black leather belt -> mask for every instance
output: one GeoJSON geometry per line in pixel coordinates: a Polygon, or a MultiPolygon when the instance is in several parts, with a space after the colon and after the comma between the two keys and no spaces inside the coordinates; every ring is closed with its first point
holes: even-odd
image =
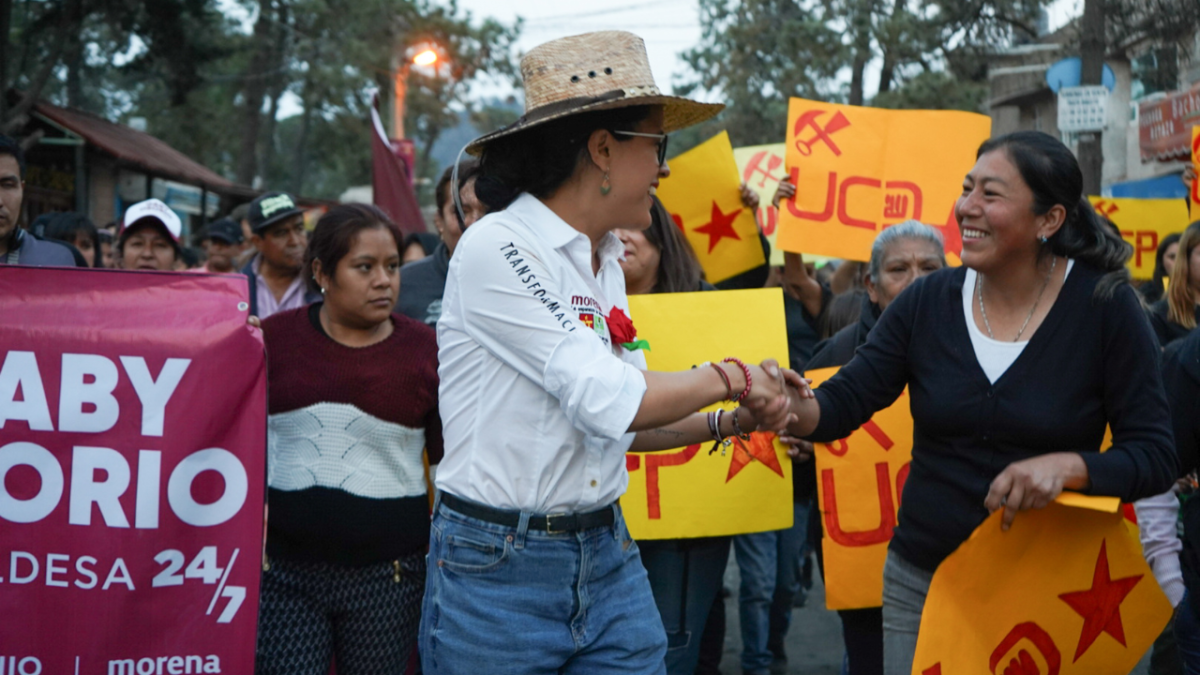
{"type": "MultiPolygon", "coordinates": [[[[541,515],[531,515],[528,526],[529,530],[544,531],[551,533],[570,533],[589,529],[612,526],[615,520],[615,509],[610,506],[595,511],[580,513],[541,515]]],[[[463,515],[480,520],[509,527],[519,527],[520,515],[519,511],[497,509],[465,500],[447,492],[441,492],[440,503],[463,515]]]]}

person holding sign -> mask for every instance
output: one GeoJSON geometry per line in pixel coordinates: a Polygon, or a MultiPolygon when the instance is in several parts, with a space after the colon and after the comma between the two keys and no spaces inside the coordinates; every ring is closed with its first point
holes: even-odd
{"type": "Polygon", "coordinates": [[[646,372],[641,342],[629,318],[617,228],[648,227],[656,184],[668,171],[665,160],[667,134],[715,115],[722,107],[661,94],[654,84],[642,39],[625,32],[603,32],[564,38],[535,47],[521,61],[527,112],[516,123],[473,141],[467,150],[482,153],[475,194],[495,210],[465,231],[451,260],[438,330],[441,411],[445,422],[446,455],[438,470],[420,643],[423,671],[428,675],[471,673],[663,673],[667,642],[646,574],[617,503],[628,484],[625,452],[674,448],[751,430],[758,422],[775,431],[786,426],[788,401],[776,364],[746,365],[732,358],[679,373],[646,372]],[[755,404],[756,418],[742,412],[700,414],[695,411],[726,398],[755,404]]]}
{"type": "Polygon", "coordinates": [[[323,301],[275,314],[262,321],[269,376],[268,458],[269,516],[262,586],[256,673],[260,675],[328,675],[332,660],[339,675],[406,672],[417,634],[429,524],[423,453],[436,463],[443,445],[437,404],[436,339],[432,328],[392,311],[399,288],[401,230],[378,208],[360,203],[335,206],[320,219],[306,248],[303,277],[323,301]]]}
{"type": "Polygon", "coordinates": [[[1200,220],[1188,226],[1179,240],[1177,253],[1165,298],[1153,304],[1149,311],[1150,320],[1159,341],[1160,346],[1164,348],[1195,330],[1200,319],[1200,220]]]}
{"type": "MultiPolygon", "coordinates": [[[[994,511],[1004,509],[1002,527],[1007,530],[1020,510],[1045,507],[1065,489],[1116,496],[1128,502],[1164,492],[1176,478],[1177,466],[1155,340],[1125,268],[1131,247],[1101,223],[1082,193],[1082,175],[1075,157],[1060,141],[1040,132],[1018,132],[983,142],[954,209],[962,236],[964,267],[939,271],[916,281],[889,306],[852,360],[808,398],[796,398],[791,408],[799,420],[790,426],[791,434],[826,443],[845,437],[909,388],[914,424],[913,459],[884,571],[883,604],[885,674],[910,675],[926,593],[936,568],[994,511]],[[1108,425],[1114,442],[1105,453],[1098,452],[1108,425]]],[[[790,371],[786,378],[802,392],[805,381],[790,371]]]]}

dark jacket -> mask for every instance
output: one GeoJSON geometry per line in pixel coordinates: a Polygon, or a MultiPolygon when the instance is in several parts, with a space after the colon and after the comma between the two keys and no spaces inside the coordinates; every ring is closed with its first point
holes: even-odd
{"type": "MultiPolygon", "coordinates": [[[[14,234],[18,243],[16,264],[30,266],[56,266],[73,267],[77,266],[76,259],[70,248],[63,243],[38,239],[33,235],[18,228],[14,234]]],[[[8,255],[0,256],[0,265],[8,262],[8,255]]]]}
{"type": "MultiPolygon", "coordinates": [[[[1187,336],[1191,330],[1171,321],[1168,316],[1168,299],[1164,298],[1153,304],[1148,311],[1149,318],[1160,346],[1164,348],[1173,342],[1187,336]]],[[[1198,325],[1200,323],[1200,306],[1196,306],[1195,313],[1198,325]]]]}
{"type": "Polygon", "coordinates": [[[877,322],[882,310],[866,296],[864,296],[858,322],[845,327],[829,338],[817,344],[812,357],[807,364],[806,370],[843,366],[852,359],[859,346],[865,343],[868,335],[877,322]]]}
{"type": "Polygon", "coordinates": [[[965,268],[945,269],[917,280],[887,308],[854,358],[815,392],[822,414],[810,441],[827,442],[843,438],[897,399],[907,385],[914,424],[913,458],[890,550],[930,573],[989,516],[983,502],[992,480],[1010,463],[1052,452],[1077,451],[1088,468],[1091,494],[1114,496],[1130,502],[1167,491],[1178,471],[1166,396],[1159,370],[1160,351],[1134,290],[1121,284],[1107,301],[1092,297],[1104,271],[1077,261],[1046,318],[1015,362],[993,384],[982,372],[972,346],[962,302],[965,268]],[[1106,453],[1098,452],[1107,426],[1112,428],[1113,443],[1106,453]]]}
{"type": "MultiPolygon", "coordinates": [[[[257,276],[253,268],[254,262],[258,259],[259,254],[252,256],[245,266],[239,272],[248,278],[250,315],[259,317],[257,305],[257,276]]],[[[312,290],[305,286],[304,295],[304,301],[306,305],[323,300],[321,294],[312,290]]]]}
{"type": "MultiPolygon", "coordinates": [[[[1170,406],[1177,453],[1179,457],[1182,475],[1200,468],[1200,329],[1169,346],[1164,352],[1162,375],[1170,406]]],[[[1184,501],[1181,512],[1183,527],[1183,549],[1180,554],[1183,576],[1194,610],[1200,611],[1200,495],[1194,494],[1184,501]]]]}
{"type": "Polygon", "coordinates": [[[400,271],[401,278],[400,291],[395,311],[435,328],[441,314],[441,309],[450,256],[448,249],[444,243],[440,243],[431,255],[403,266],[400,271]]]}

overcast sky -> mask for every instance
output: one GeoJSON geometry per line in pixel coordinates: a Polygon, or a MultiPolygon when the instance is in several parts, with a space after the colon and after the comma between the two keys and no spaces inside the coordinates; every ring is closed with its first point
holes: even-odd
{"type": "MultiPolygon", "coordinates": [[[[688,66],[678,57],[680,53],[692,48],[699,42],[701,33],[697,0],[592,0],[586,3],[566,2],[562,0],[458,0],[459,7],[470,12],[477,21],[489,15],[510,24],[519,14],[525,21],[518,47],[522,53],[541,43],[561,37],[600,30],[626,30],[636,33],[645,40],[655,80],[661,89],[669,90],[675,78],[688,72],[688,66]]],[[[1082,0],[1054,0],[1049,9],[1051,30],[1057,29],[1082,10],[1082,0]]],[[[512,90],[506,83],[481,83],[474,88],[476,95],[504,95],[512,90]]],[[[867,80],[873,80],[877,73],[870,73],[867,80]]],[[[868,91],[876,85],[868,81],[868,91]]]]}

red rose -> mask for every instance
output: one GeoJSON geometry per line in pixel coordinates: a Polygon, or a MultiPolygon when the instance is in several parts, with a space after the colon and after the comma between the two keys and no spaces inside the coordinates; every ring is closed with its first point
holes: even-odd
{"type": "Polygon", "coordinates": [[[631,319],[618,307],[614,307],[606,318],[607,323],[613,342],[617,344],[624,344],[636,341],[637,337],[637,332],[631,319]]]}

